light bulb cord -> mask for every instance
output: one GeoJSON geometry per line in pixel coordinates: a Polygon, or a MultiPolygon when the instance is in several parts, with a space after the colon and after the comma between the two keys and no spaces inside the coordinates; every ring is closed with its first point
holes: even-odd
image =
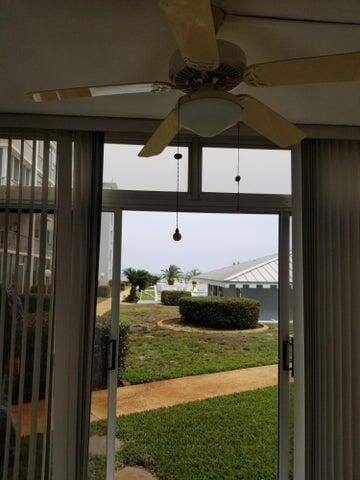
{"type": "Polygon", "coordinates": [[[178,153],[176,160],[176,229],[180,228],[179,227],[179,218],[180,196],[180,164],[179,166],[180,156],[179,154],[180,152],[180,100],[179,98],[177,109],[177,129],[178,127],[177,136],[177,155],[178,153]]]}
{"type": "Polygon", "coordinates": [[[240,209],[240,121],[237,126],[237,172],[236,176],[237,180],[237,203],[236,207],[238,212],[240,209]]]}

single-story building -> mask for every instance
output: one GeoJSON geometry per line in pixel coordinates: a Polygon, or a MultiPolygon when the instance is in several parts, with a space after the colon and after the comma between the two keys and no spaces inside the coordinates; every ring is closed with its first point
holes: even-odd
{"type": "MultiPolygon", "coordinates": [[[[208,295],[213,296],[236,297],[245,297],[257,299],[260,303],[260,320],[278,320],[278,269],[279,263],[278,254],[273,254],[243,262],[238,262],[226,267],[200,274],[192,280],[207,284],[208,288],[208,295]]],[[[290,262],[290,285],[292,285],[292,262],[290,262]]]]}

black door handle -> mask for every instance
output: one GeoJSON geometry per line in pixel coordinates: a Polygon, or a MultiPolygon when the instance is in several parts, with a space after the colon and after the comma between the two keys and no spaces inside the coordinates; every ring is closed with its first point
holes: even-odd
{"type": "Polygon", "coordinates": [[[108,352],[110,352],[110,365],[108,366],[108,370],[111,371],[116,369],[116,357],[117,341],[114,339],[112,339],[108,341],[108,352]]]}
{"type": "Polygon", "coordinates": [[[294,377],[294,340],[292,336],[289,340],[283,342],[283,370],[291,372],[291,377],[294,377]]]}

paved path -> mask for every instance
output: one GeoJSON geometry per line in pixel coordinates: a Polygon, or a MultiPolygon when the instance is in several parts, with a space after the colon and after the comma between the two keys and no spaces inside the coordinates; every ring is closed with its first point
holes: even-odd
{"type": "MultiPolygon", "coordinates": [[[[117,395],[117,416],[124,415],[187,403],[193,401],[200,400],[273,386],[277,384],[278,365],[265,366],[201,375],[191,376],[136,385],[132,385],[118,388],[117,395]]],[[[107,419],[107,404],[108,394],[107,390],[92,392],[91,421],[107,419]]],[[[22,435],[28,435],[30,430],[31,404],[26,404],[23,411],[22,435]]],[[[44,404],[40,401],[38,420],[39,431],[43,431],[44,404]]],[[[16,419],[17,411],[13,406],[14,419],[16,419]]]]}
{"type": "MultiPolygon", "coordinates": [[[[98,303],[97,302],[96,312],[97,316],[101,316],[105,314],[107,311],[111,310],[111,305],[112,299],[108,298],[104,300],[98,303]]],[[[123,301],[128,295],[130,291],[130,288],[126,289],[120,293],[120,301],[123,302],[123,301]]]]}
{"type": "MultiPolygon", "coordinates": [[[[139,412],[186,403],[199,400],[272,386],[277,384],[277,365],[266,366],[209,374],[184,377],[175,379],[158,381],[144,384],[134,385],[119,388],[117,396],[117,416],[139,412]]],[[[107,391],[98,391],[93,393],[91,414],[94,419],[102,419],[107,418],[107,391]]]]}

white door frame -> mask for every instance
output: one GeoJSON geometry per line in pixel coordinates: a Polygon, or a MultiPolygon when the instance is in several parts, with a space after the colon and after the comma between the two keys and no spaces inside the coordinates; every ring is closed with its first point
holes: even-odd
{"type": "MultiPolygon", "coordinates": [[[[278,215],[279,227],[279,306],[279,329],[278,340],[279,356],[278,397],[279,401],[278,408],[278,480],[288,480],[290,461],[289,455],[290,449],[289,424],[289,371],[284,369],[283,346],[284,342],[289,341],[289,265],[290,243],[290,212],[287,207],[280,211],[273,211],[272,214],[278,215]]],[[[142,211],[138,208],[129,208],[128,198],[124,205],[118,205],[116,209],[112,204],[103,203],[103,212],[112,212],[114,217],[113,276],[112,309],[112,339],[117,341],[120,306],[121,253],[122,235],[122,214],[124,210],[142,211]]],[[[115,448],[117,391],[117,369],[110,371],[108,379],[109,392],[108,397],[107,462],[107,473],[106,480],[114,480],[115,468],[115,448]]],[[[254,211],[247,206],[246,211],[242,210],[234,212],[234,204],[221,211],[216,208],[215,212],[225,214],[264,213],[261,209],[254,211]]],[[[141,203],[146,211],[163,212],[163,208],[154,202],[147,203],[141,192],[138,192],[141,203]]],[[[205,203],[196,203],[189,211],[199,213],[214,213],[214,209],[205,203]]],[[[117,347],[115,365],[117,366],[117,347]]],[[[136,201],[134,205],[140,205],[136,201]]],[[[126,194],[123,198],[127,198],[126,194]]]]}

